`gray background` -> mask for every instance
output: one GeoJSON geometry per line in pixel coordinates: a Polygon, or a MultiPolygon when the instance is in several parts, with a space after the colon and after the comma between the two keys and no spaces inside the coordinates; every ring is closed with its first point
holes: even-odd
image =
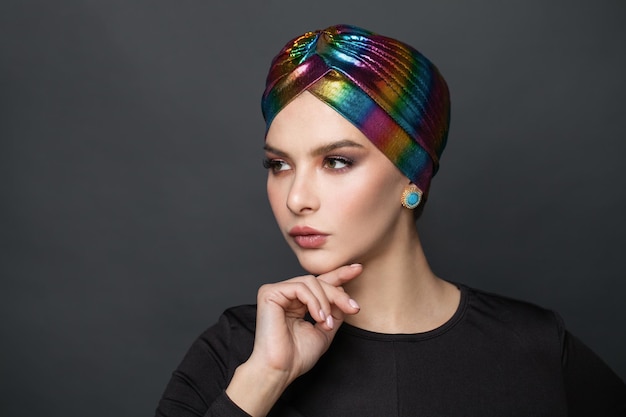
{"type": "Polygon", "coordinates": [[[582,338],[624,378],[626,374],[626,326],[624,256],[626,237],[625,145],[626,115],[625,3],[621,0],[555,1],[291,1],[29,1],[3,0],[0,4],[0,246],[0,307],[1,311],[0,416],[122,416],[151,415],[171,373],[195,337],[229,305],[253,302],[258,285],[302,273],[277,230],[265,198],[262,158],[263,124],[258,105],[269,60],[288,39],[305,31],[343,22],[356,24],[409,42],[430,57],[447,77],[453,96],[453,120],[449,142],[420,228],[429,259],[441,277],[534,302],[559,311],[572,331],[582,338]]]}

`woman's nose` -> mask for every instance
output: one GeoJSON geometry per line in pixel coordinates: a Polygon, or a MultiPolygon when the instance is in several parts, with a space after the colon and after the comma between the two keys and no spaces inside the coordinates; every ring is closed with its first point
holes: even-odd
{"type": "Polygon", "coordinates": [[[292,213],[300,215],[316,211],[319,207],[319,195],[318,197],[316,182],[313,175],[305,175],[296,173],[293,178],[286,201],[287,206],[292,213]]]}

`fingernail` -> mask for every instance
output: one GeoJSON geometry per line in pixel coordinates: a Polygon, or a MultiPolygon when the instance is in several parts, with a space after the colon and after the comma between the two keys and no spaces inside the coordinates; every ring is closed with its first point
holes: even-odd
{"type": "Polygon", "coordinates": [[[323,310],[321,310],[320,309],[319,314],[321,317],[323,321],[324,319],[324,322],[327,318],[323,310]]]}
{"type": "Polygon", "coordinates": [[[358,263],[353,263],[355,264],[351,264],[350,267],[352,268],[361,267],[362,265],[358,263]]]}
{"type": "Polygon", "coordinates": [[[326,323],[329,328],[332,329],[334,328],[334,321],[332,315],[329,315],[326,319],[326,323]]]}
{"type": "Polygon", "coordinates": [[[349,302],[350,306],[351,306],[356,309],[360,309],[360,307],[357,302],[353,299],[349,299],[349,302]]]}

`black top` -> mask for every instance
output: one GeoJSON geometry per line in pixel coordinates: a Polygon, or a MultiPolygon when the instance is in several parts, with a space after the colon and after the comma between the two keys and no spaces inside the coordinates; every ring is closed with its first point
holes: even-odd
{"type": "MultiPolygon", "coordinates": [[[[591,350],[565,330],[561,318],[553,312],[530,304],[460,286],[461,302],[454,316],[438,329],[418,334],[379,334],[343,324],[331,345],[312,370],[292,383],[272,410],[270,416],[308,417],[337,416],[345,417],[438,416],[520,417],[541,416],[626,416],[626,385],[591,350]]],[[[172,417],[209,416],[248,416],[225,396],[224,391],[236,368],[249,357],[253,346],[256,306],[241,306],[226,310],[216,325],[204,332],[195,342],[172,377],[159,404],[156,415],[172,417]]]]}

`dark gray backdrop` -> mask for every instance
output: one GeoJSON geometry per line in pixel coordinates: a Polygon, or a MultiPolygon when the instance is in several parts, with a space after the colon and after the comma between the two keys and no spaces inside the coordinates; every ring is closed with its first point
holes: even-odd
{"type": "Polygon", "coordinates": [[[1,416],[122,416],[151,415],[170,374],[194,338],[228,305],[253,302],[258,284],[290,277],[302,272],[277,231],[265,199],[261,149],[263,136],[259,99],[268,62],[286,40],[302,32],[342,22],[357,24],[411,43],[437,63],[449,82],[454,99],[450,140],[420,228],[432,266],[442,277],[534,302],[561,312],[569,327],[626,378],[626,318],[623,265],[626,234],[625,147],[626,115],[625,3],[621,0],[555,1],[314,1],[168,1],[88,0],[36,1],[3,0],[0,4],[0,214],[0,305],[2,316],[0,411],[1,416]]]}

